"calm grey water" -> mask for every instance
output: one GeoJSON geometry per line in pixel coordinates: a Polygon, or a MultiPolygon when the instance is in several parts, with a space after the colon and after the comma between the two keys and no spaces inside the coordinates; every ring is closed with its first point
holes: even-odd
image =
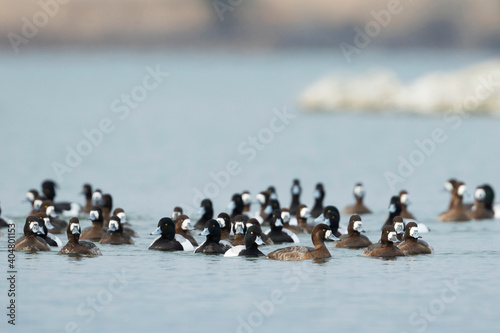
{"type": "MultiPolygon", "coordinates": [[[[489,58],[489,53],[365,53],[348,66],[339,54],[324,52],[255,53],[32,53],[16,56],[0,54],[0,134],[2,161],[0,167],[2,216],[15,220],[19,237],[29,206],[21,202],[26,191],[48,178],[58,179],[61,187],[57,199],[83,202],[77,194],[85,181],[113,195],[115,206],[123,207],[139,235],[134,246],[100,246],[104,256],[96,258],[77,258],[48,253],[17,253],[17,331],[49,332],[118,330],[155,332],[160,329],[176,331],[276,332],[371,330],[386,332],[497,331],[496,310],[500,304],[498,221],[438,224],[435,216],[447,206],[449,196],[440,190],[444,181],[453,175],[469,184],[469,201],[476,185],[488,182],[499,190],[497,154],[500,136],[496,118],[470,117],[455,129],[441,117],[362,113],[306,114],[297,109],[298,95],[308,84],[329,73],[346,74],[360,73],[374,67],[391,68],[406,80],[440,69],[453,69],[489,58]],[[366,204],[376,213],[363,218],[369,239],[377,242],[390,196],[404,187],[411,193],[412,212],[433,231],[423,236],[436,251],[433,255],[403,258],[389,261],[362,257],[361,252],[331,248],[332,258],[316,262],[288,262],[147,251],[153,237],[148,235],[162,216],[169,216],[174,205],[183,205],[195,221],[200,192],[212,196],[217,212],[224,210],[232,194],[247,189],[254,194],[274,184],[283,206],[290,202],[289,188],[293,177],[301,178],[304,190],[303,201],[311,205],[314,184],[322,180],[327,190],[326,203],[343,207],[351,202],[354,182],[363,181],[367,190],[366,204]],[[392,189],[383,175],[388,172],[398,173],[399,157],[407,158],[418,148],[414,141],[428,139],[435,128],[442,128],[447,138],[408,175],[392,189]],[[52,164],[66,164],[67,148],[75,149],[86,139],[82,131],[96,129],[105,118],[113,129],[59,180],[52,164]],[[170,74],[121,120],[114,101],[142,85],[148,69],[158,67],[170,74]],[[275,120],[277,110],[295,115],[283,126],[275,120]],[[259,148],[251,151],[249,137],[260,137],[259,148]],[[231,161],[233,174],[220,176],[231,161]],[[221,177],[219,186],[210,174],[221,177]]],[[[4,272],[7,268],[6,230],[0,242],[4,272]]],[[[2,307],[7,306],[7,284],[2,277],[2,307]]],[[[303,245],[312,245],[309,237],[299,236],[303,245]]],[[[262,247],[265,254],[281,246],[262,247]]],[[[2,329],[12,329],[3,318],[2,329]]]]}

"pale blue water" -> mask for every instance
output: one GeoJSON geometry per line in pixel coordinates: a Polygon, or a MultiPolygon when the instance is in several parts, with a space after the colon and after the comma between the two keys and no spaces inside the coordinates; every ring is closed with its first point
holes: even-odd
{"type": "MultiPolygon", "coordinates": [[[[1,194],[2,215],[15,220],[19,236],[29,207],[21,202],[26,191],[48,178],[57,179],[51,163],[65,163],[67,145],[74,149],[85,138],[81,131],[94,129],[107,117],[115,127],[71,173],[63,174],[57,199],[83,201],[77,194],[85,181],[112,194],[116,205],[124,208],[139,235],[134,246],[101,246],[102,258],[71,258],[50,253],[29,254],[17,253],[17,331],[61,332],[73,330],[73,324],[84,333],[109,329],[156,332],[161,328],[180,332],[184,330],[289,332],[366,330],[386,332],[496,331],[495,309],[500,305],[498,221],[440,224],[435,216],[447,206],[448,196],[440,190],[444,181],[453,176],[469,184],[469,202],[475,186],[488,181],[498,191],[498,119],[482,117],[467,118],[456,131],[442,118],[384,114],[305,114],[297,108],[298,95],[310,83],[328,73],[357,73],[375,66],[394,69],[406,80],[437,69],[453,69],[489,58],[490,54],[433,53],[365,54],[348,66],[338,54],[325,52],[260,53],[32,53],[19,56],[0,54],[0,123],[2,189],[1,194]],[[248,189],[254,194],[274,184],[283,205],[289,205],[291,179],[299,177],[304,187],[303,201],[311,205],[314,184],[322,180],[327,190],[326,202],[342,207],[352,202],[352,186],[362,180],[367,190],[366,204],[377,213],[363,218],[369,239],[377,241],[392,191],[384,176],[385,171],[397,173],[399,155],[407,158],[417,147],[414,141],[429,138],[434,128],[442,128],[448,138],[395,189],[408,189],[413,203],[410,210],[433,230],[423,237],[436,249],[433,255],[385,261],[362,257],[360,252],[331,248],[332,258],[324,261],[297,263],[147,251],[153,237],[148,235],[162,216],[169,216],[175,205],[197,208],[199,200],[194,194],[211,187],[216,211],[223,211],[233,193],[248,189]],[[111,110],[113,101],[142,83],[148,67],[158,66],[170,75],[123,120],[111,110]],[[257,136],[275,120],[273,111],[286,109],[296,116],[259,149],[251,161],[252,153],[239,153],[238,146],[249,147],[248,136],[257,136]],[[214,187],[210,172],[219,173],[234,159],[240,170],[220,186],[214,187]],[[258,313],[258,305],[274,299],[274,305],[258,313]],[[115,275],[125,280],[123,290],[115,275]],[[458,285],[458,290],[450,290],[449,283],[458,285]],[[93,298],[101,300],[92,310],[93,298]]],[[[7,266],[6,230],[0,240],[4,272],[7,266]]],[[[7,305],[5,278],[1,281],[2,307],[7,305]]],[[[307,236],[299,236],[303,245],[312,244],[307,236]]],[[[261,248],[265,254],[281,246],[261,248]]],[[[2,329],[12,329],[3,318],[2,329]]]]}

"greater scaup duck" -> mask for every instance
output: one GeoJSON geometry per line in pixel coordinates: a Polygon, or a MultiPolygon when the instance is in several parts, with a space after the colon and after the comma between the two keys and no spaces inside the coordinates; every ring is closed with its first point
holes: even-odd
{"type": "Polygon", "coordinates": [[[231,243],[221,241],[221,231],[220,226],[218,221],[212,219],[207,222],[203,231],[200,235],[206,236],[206,241],[195,250],[195,253],[216,254],[224,254],[228,249],[232,247],[231,243]]]}
{"type": "MultiPolygon", "coordinates": [[[[339,211],[335,206],[329,205],[324,208],[323,213],[314,221],[321,223],[323,223],[331,227],[332,232],[336,237],[340,237],[341,233],[339,229],[340,227],[340,222],[341,216],[339,211]]],[[[348,229],[344,227],[345,231],[348,229]]]]}
{"type": "Polygon", "coordinates": [[[277,192],[274,186],[269,186],[267,190],[267,191],[269,194],[269,199],[272,200],[278,200],[278,197],[277,192]]]}
{"type": "Polygon", "coordinates": [[[67,228],[67,233],[68,241],[66,245],[57,253],[60,254],[69,254],[90,255],[97,256],[102,254],[100,250],[94,243],[85,241],[81,241],[79,240],[81,232],[79,221],[77,217],[70,218],[69,224],[67,228]]]}
{"type": "Polygon", "coordinates": [[[356,203],[352,205],[345,208],[343,211],[344,214],[355,214],[359,215],[366,214],[372,214],[371,210],[366,207],[363,202],[365,191],[363,186],[362,183],[357,183],[354,188],[353,192],[356,203]]]}
{"type": "Polygon", "coordinates": [[[46,180],[41,184],[42,192],[46,198],[48,200],[52,201],[54,205],[54,210],[55,208],[56,213],[61,213],[64,215],[77,215],[81,212],[81,207],[78,203],[64,202],[54,202],[54,199],[56,195],[56,190],[59,186],[54,181],[50,180],[46,180]]]}
{"type": "Polygon", "coordinates": [[[298,243],[300,242],[298,238],[294,233],[289,230],[283,228],[283,221],[281,217],[281,212],[278,208],[272,212],[271,216],[270,229],[264,233],[271,238],[274,243],[276,244],[288,242],[289,243],[298,243]]]}
{"type": "Polygon", "coordinates": [[[34,215],[39,211],[42,201],[46,199],[45,198],[40,196],[38,191],[34,189],[30,189],[26,194],[26,198],[25,200],[31,203],[31,210],[29,214],[30,215],[34,215]]]}
{"type": "Polygon", "coordinates": [[[246,221],[243,215],[240,215],[236,216],[234,221],[233,228],[234,240],[230,243],[234,246],[244,245],[245,243],[245,234],[247,229],[246,225],[246,221]]]}
{"type": "Polygon", "coordinates": [[[177,218],[175,222],[175,233],[182,236],[188,240],[193,246],[198,246],[198,244],[194,238],[189,232],[193,230],[195,230],[194,229],[188,216],[184,214],[183,214],[178,217],[177,218]]]}
{"type": "Polygon", "coordinates": [[[230,215],[231,221],[234,221],[234,218],[238,215],[244,214],[243,213],[244,204],[242,198],[243,197],[239,194],[237,193],[232,196],[232,197],[231,201],[228,206],[228,210],[231,212],[230,215]]]}
{"type": "Polygon", "coordinates": [[[362,221],[360,215],[351,215],[350,219],[347,231],[348,231],[347,235],[340,235],[340,241],[334,242],[334,247],[339,248],[359,249],[367,247],[373,244],[366,236],[361,234],[365,232],[362,225],[362,221]]]}
{"type": "Polygon", "coordinates": [[[382,228],[387,225],[392,226],[393,224],[393,220],[395,216],[400,216],[401,210],[401,203],[399,197],[400,196],[392,196],[390,202],[388,210],[389,210],[389,215],[386,220],[382,228]]]}
{"type": "Polygon", "coordinates": [[[37,234],[37,236],[43,239],[49,246],[56,247],[62,246],[62,243],[60,239],[56,236],[50,233],[49,234],[49,229],[53,229],[53,226],[51,225],[49,217],[44,213],[40,212],[35,215],[39,224],[39,230],[37,234]]]}
{"type": "Polygon", "coordinates": [[[14,249],[16,251],[50,251],[49,245],[41,238],[37,236],[39,230],[39,226],[36,216],[31,215],[26,218],[26,221],[24,227],[24,236],[17,240],[14,249]]]}
{"type": "Polygon", "coordinates": [[[410,222],[406,225],[406,229],[404,237],[404,241],[399,245],[399,249],[406,255],[428,254],[432,254],[432,250],[426,242],[419,239],[421,237],[418,232],[418,224],[414,222],[410,222]]]}
{"type": "Polygon", "coordinates": [[[81,213],[90,213],[90,210],[91,212],[93,206],[94,206],[92,202],[92,188],[90,184],[84,184],[82,190],[81,194],[83,194],[85,198],[85,203],[83,207],[81,209],[81,213]]]}
{"type": "Polygon", "coordinates": [[[393,226],[396,232],[397,236],[397,241],[393,243],[395,243],[397,245],[404,240],[405,230],[405,224],[403,218],[400,216],[395,216],[393,219],[393,226]]]}
{"type": "Polygon", "coordinates": [[[123,227],[120,222],[120,218],[114,214],[110,219],[108,231],[103,235],[99,243],[102,244],[110,244],[114,245],[127,244],[134,244],[134,242],[130,236],[123,231],[123,227]]]}
{"type": "Polygon", "coordinates": [[[243,213],[247,213],[250,212],[251,205],[252,201],[252,199],[251,195],[249,191],[245,190],[246,191],[243,191],[241,195],[244,206],[243,211],[243,213]]]}
{"type": "Polygon", "coordinates": [[[212,201],[209,198],[202,200],[201,204],[200,213],[201,216],[194,226],[196,229],[203,230],[204,227],[207,221],[213,218],[214,213],[212,201]]]}
{"type": "Polygon", "coordinates": [[[311,233],[314,227],[313,225],[308,224],[308,219],[311,218],[310,210],[309,209],[306,205],[303,204],[299,205],[298,210],[296,217],[297,221],[297,225],[302,228],[308,233],[311,233]]]}
{"type": "Polygon", "coordinates": [[[267,215],[267,216],[262,223],[263,226],[267,226],[270,225],[273,215],[272,213],[276,210],[281,210],[280,204],[278,200],[276,199],[270,199],[268,205],[268,209],[267,207],[266,211],[271,211],[271,213],[267,215]]]}
{"type": "Polygon", "coordinates": [[[323,205],[323,201],[325,196],[325,192],[324,187],[322,183],[318,183],[314,192],[314,204],[312,209],[310,213],[313,218],[315,218],[319,217],[322,213],[324,208],[323,205]]]}
{"type": "Polygon", "coordinates": [[[161,235],[155,239],[151,245],[149,246],[148,250],[173,251],[184,251],[184,248],[180,242],[176,238],[176,227],[174,223],[170,218],[164,217],[158,222],[157,229],[150,234],[153,235],[161,235]]]}
{"type": "Polygon", "coordinates": [[[131,224],[128,222],[126,215],[123,209],[121,208],[117,208],[113,211],[113,215],[115,215],[119,217],[121,222],[120,222],[123,227],[123,231],[127,234],[132,237],[139,237],[138,233],[137,233],[131,228],[126,226],[131,224]]]}
{"type": "Polygon", "coordinates": [[[261,236],[262,239],[265,245],[274,245],[274,243],[270,237],[263,233],[262,232],[261,226],[259,221],[255,218],[251,218],[245,224],[247,229],[247,231],[250,227],[255,226],[260,230],[261,236]]]}
{"type": "Polygon", "coordinates": [[[299,205],[301,204],[300,201],[300,197],[302,193],[302,190],[299,179],[294,179],[292,185],[291,189],[291,193],[292,197],[291,202],[289,209],[290,214],[294,216],[297,215],[299,205]]]}
{"type": "Polygon", "coordinates": [[[89,214],[89,219],[92,223],[92,227],[88,227],[83,230],[80,239],[86,239],[97,242],[101,240],[102,236],[106,233],[107,229],[104,228],[104,223],[102,213],[102,209],[98,206],[93,206],[89,214]]]}
{"type": "Polygon", "coordinates": [[[382,229],[381,239],[380,239],[379,243],[373,244],[363,250],[363,256],[380,257],[391,257],[404,256],[404,254],[399,248],[394,245],[394,242],[397,242],[397,233],[392,225],[385,225],[382,229]]]}
{"type": "Polygon", "coordinates": [[[228,240],[230,239],[231,227],[231,220],[230,216],[226,213],[223,212],[218,215],[217,220],[219,224],[221,235],[221,239],[224,240],[228,240]]]}
{"type": "Polygon", "coordinates": [[[470,221],[470,217],[466,209],[463,204],[463,196],[465,192],[466,188],[465,183],[458,181],[455,185],[451,192],[453,205],[451,209],[438,217],[438,221],[447,222],[451,221],[460,222],[470,221]]]}
{"type": "Polygon", "coordinates": [[[183,210],[182,207],[178,206],[175,206],[173,210],[171,215],[171,219],[172,221],[176,221],[176,220],[179,216],[183,214],[183,210]]]}
{"type": "Polygon", "coordinates": [[[259,228],[255,226],[251,226],[248,230],[244,237],[244,245],[238,245],[226,251],[223,257],[233,257],[240,256],[251,257],[255,257],[264,256],[264,254],[258,249],[258,245],[263,245],[264,243],[261,238],[261,232],[259,228]]]}
{"type": "Polygon", "coordinates": [[[495,214],[492,206],[493,202],[494,194],[493,189],[488,185],[484,185],[476,188],[474,195],[475,196],[475,200],[474,204],[471,209],[470,214],[470,218],[477,220],[489,219],[493,219],[495,214]]]}
{"type": "Polygon", "coordinates": [[[283,228],[291,231],[298,234],[308,233],[304,228],[300,227],[297,225],[290,225],[291,215],[290,211],[286,208],[282,208],[281,211],[281,217],[283,221],[283,228]]]}
{"type": "Polygon", "coordinates": [[[103,194],[99,205],[100,206],[102,210],[104,223],[104,227],[109,227],[109,224],[113,207],[113,200],[111,195],[109,194],[103,194]]]}
{"type": "Polygon", "coordinates": [[[100,189],[95,189],[92,194],[92,199],[91,197],[92,205],[95,206],[101,206],[102,200],[102,190],[100,189]]]}
{"type": "Polygon", "coordinates": [[[325,239],[338,240],[338,238],[334,236],[330,229],[330,227],[325,224],[317,224],[314,228],[311,234],[312,242],[315,248],[303,246],[294,246],[281,249],[272,252],[267,255],[267,258],[278,260],[300,260],[318,258],[328,258],[332,256],[324,243],[325,239]]]}
{"type": "Polygon", "coordinates": [[[45,212],[49,218],[50,220],[51,225],[55,228],[50,231],[54,234],[59,234],[63,233],[66,229],[68,225],[69,224],[65,221],[59,218],[57,212],[56,214],[55,209],[52,201],[48,200],[44,200],[41,204],[40,208],[40,212],[45,212]]]}
{"type": "Polygon", "coordinates": [[[401,190],[403,191],[400,191],[399,195],[401,206],[401,211],[400,216],[407,219],[411,219],[415,220],[416,219],[413,215],[413,214],[408,211],[408,208],[407,208],[410,203],[409,196],[408,192],[405,190],[401,190]]]}
{"type": "Polygon", "coordinates": [[[264,191],[259,193],[255,196],[260,205],[260,210],[259,215],[262,219],[262,221],[266,219],[268,215],[272,213],[272,208],[268,205],[269,203],[269,193],[266,191],[264,191]]]}

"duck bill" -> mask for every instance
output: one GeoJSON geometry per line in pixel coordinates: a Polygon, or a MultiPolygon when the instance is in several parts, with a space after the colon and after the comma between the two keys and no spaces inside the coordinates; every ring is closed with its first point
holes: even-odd
{"type": "Polygon", "coordinates": [[[396,212],[396,208],[395,204],[391,204],[389,207],[389,211],[390,213],[394,213],[396,212]]]}
{"type": "Polygon", "coordinates": [[[161,233],[161,229],[162,228],[158,227],[154,230],[156,231],[151,232],[150,235],[160,235],[161,233]]]}
{"type": "Polygon", "coordinates": [[[392,242],[398,242],[397,236],[396,232],[390,232],[388,236],[388,240],[392,242]]]}
{"type": "MultiPolygon", "coordinates": [[[[315,219],[314,220],[315,223],[321,223],[325,222],[325,218],[323,214],[322,214],[315,219]]],[[[309,215],[310,217],[310,214],[309,215]]]]}
{"type": "Polygon", "coordinates": [[[244,229],[242,225],[238,224],[236,228],[236,229],[235,233],[238,234],[244,234],[244,229]]]}
{"type": "Polygon", "coordinates": [[[257,236],[256,240],[255,241],[256,244],[258,245],[262,245],[266,244],[262,241],[261,236],[257,236]]]}
{"type": "Polygon", "coordinates": [[[55,227],[50,223],[50,219],[49,218],[45,218],[47,219],[44,219],[45,225],[48,229],[53,230],[51,229],[55,229],[55,227]]]}
{"type": "Polygon", "coordinates": [[[206,211],[206,208],[205,207],[201,207],[200,211],[199,209],[199,214],[201,215],[205,215],[206,211]]]}
{"type": "Polygon", "coordinates": [[[110,221],[109,226],[109,230],[113,232],[118,230],[119,228],[118,223],[115,221],[110,221]]]}
{"type": "Polygon", "coordinates": [[[332,230],[328,230],[325,235],[325,238],[333,241],[338,241],[341,239],[337,237],[330,231],[332,230]]]}
{"type": "Polygon", "coordinates": [[[281,219],[277,219],[275,223],[275,226],[278,227],[282,227],[283,225],[282,221],[281,219]]]}
{"type": "Polygon", "coordinates": [[[272,212],[272,207],[269,205],[265,208],[264,213],[269,214],[273,213],[272,212]]]}
{"type": "Polygon", "coordinates": [[[209,228],[205,228],[200,234],[202,236],[208,236],[210,233],[208,229],[209,228]]]}
{"type": "Polygon", "coordinates": [[[80,232],[78,226],[79,225],[74,224],[72,225],[71,226],[71,233],[74,234],[80,234],[80,232]]]}

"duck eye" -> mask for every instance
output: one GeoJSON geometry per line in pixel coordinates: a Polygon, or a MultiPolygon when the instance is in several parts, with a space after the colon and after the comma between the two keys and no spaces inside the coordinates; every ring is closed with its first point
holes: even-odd
{"type": "Polygon", "coordinates": [[[250,233],[253,234],[253,232],[250,233]]]}

